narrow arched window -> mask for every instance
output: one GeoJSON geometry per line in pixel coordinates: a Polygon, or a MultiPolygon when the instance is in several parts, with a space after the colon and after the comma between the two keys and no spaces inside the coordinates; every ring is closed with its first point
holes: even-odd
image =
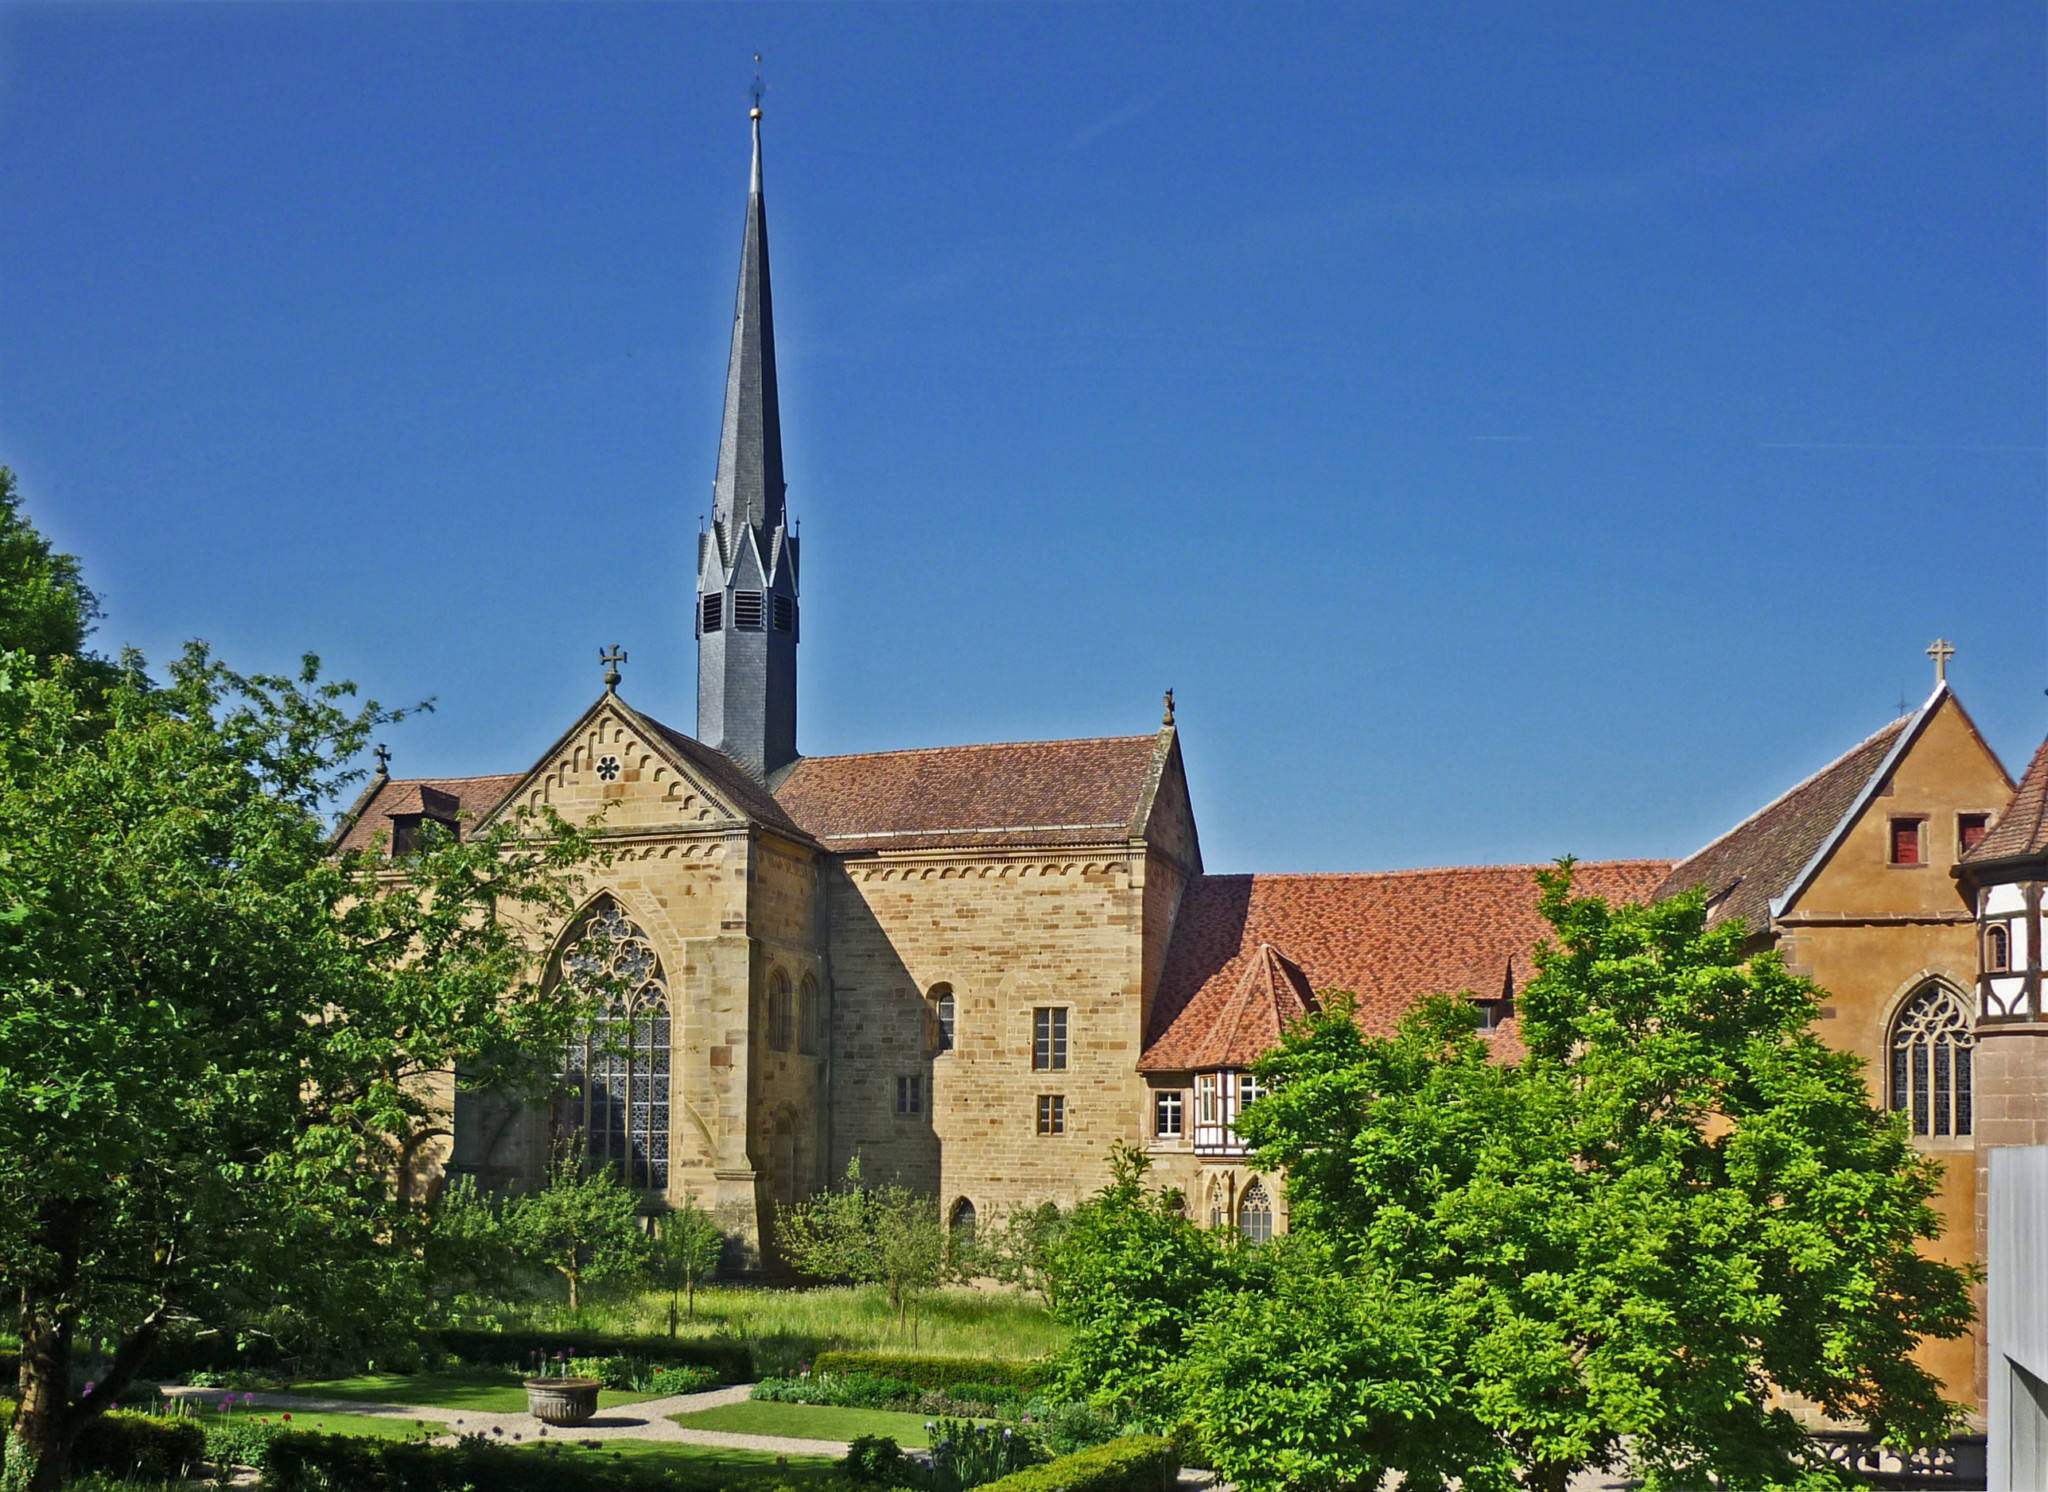
{"type": "Polygon", "coordinates": [[[954,1047],[956,1031],[956,1000],[950,985],[942,983],[932,986],[931,995],[936,1026],[933,1049],[937,1052],[951,1051],[954,1047]]]}
{"type": "Polygon", "coordinates": [[[1967,1012],[1960,998],[1945,984],[1929,983],[1907,1000],[1894,1022],[1891,1043],[1891,1108],[1909,1114],[1913,1134],[1925,1136],[1966,1136],[1972,1133],[1972,1089],[1971,1056],[1974,1039],[1967,1012]]]}
{"type": "Polygon", "coordinates": [[[1248,1243],[1261,1244],[1270,1241],[1273,1233],[1273,1208],[1261,1181],[1254,1179],[1241,1195],[1237,1216],[1238,1231],[1248,1243]]]}
{"type": "Polygon", "coordinates": [[[794,1026],[791,989],[788,975],[778,968],[771,976],[768,1006],[769,1043],[773,1050],[785,1052],[791,1050],[794,1026]]]}
{"type": "Polygon", "coordinates": [[[977,1219],[976,1207],[969,1199],[962,1197],[955,1204],[950,1214],[948,1228],[952,1248],[957,1252],[973,1248],[977,1219]]]}
{"type": "Polygon", "coordinates": [[[566,1145],[580,1148],[594,1168],[610,1168],[626,1185],[644,1190],[664,1190],[668,1184],[671,1023],[662,966],[645,933],[608,897],[596,904],[566,935],[556,971],[561,985],[600,997],[598,1012],[567,1048],[561,1074],[564,1092],[556,1111],[556,1135],[566,1145]]]}
{"type": "Polygon", "coordinates": [[[1983,958],[1985,972],[2007,972],[2010,968],[2010,934],[2005,924],[1992,924],[1985,929],[1983,958]]]}
{"type": "Polygon", "coordinates": [[[803,1054],[814,1055],[820,1050],[823,1021],[817,982],[813,976],[806,972],[799,987],[797,1019],[799,1049],[803,1054]]]}

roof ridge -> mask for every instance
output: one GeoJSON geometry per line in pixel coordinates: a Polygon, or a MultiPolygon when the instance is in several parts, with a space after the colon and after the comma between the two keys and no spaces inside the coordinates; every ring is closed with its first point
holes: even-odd
{"type": "Polygon", "coordinates": [[[1858,753],[1873,745],[1887,734],[1903,730],[1921,711],[1917,710],[1895,719],[1855,744],[1699,848],[1674,863],[1673,874],[1718,846],[1831,773],[1858,753]]]}
{"type": "MultiPolygon", "coordinates": [[[[1467,874],[1515,870],[1537,871],[1554,868],[1556,861],[1411,867],[1387,870],[1302,872],[1234,872],[1204,873],[1200,879],[1211,881],[1235,879],[1273,881],[1343,880],[1379,879],[1426,875],[1467,874]]],[[[1675,868],[1680,862],[1664,857],[1651,856],[1595,860],[1573,860],[1574,867],[1656,866],[1675,868]]]]}
{"type": "Polygon", "coordinates": [[[883,757],[933,754],[948,752],[998,750],[1030,746],[1059,746],[1110,742],[1127,743],[1143,741],[1149,745],[1157,739],[1157,732],[1138,735],[1081,737],[1044,740],[968,743],[957,745],[897,748],[866,752],[800,757],[798,762],[850,761],[883,757]]]}

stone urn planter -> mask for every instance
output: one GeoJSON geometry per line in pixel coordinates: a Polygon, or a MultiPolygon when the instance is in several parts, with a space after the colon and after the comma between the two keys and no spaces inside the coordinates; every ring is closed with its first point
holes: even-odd
{"type": "Polygon", "coordinates": [[[563,1427],[583,1425],[597,1412],[601,1382],[593,1378],[544,1378],[524,1381],[529,1413],[546,1424],[563,1427]]]}

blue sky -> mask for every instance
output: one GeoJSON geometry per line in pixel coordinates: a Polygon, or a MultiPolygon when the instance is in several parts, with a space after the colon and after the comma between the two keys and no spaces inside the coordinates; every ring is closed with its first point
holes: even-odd
{"type": "Polygon", "coordinates": [[[1931,639],[1954,638],[1959,693],[2015,771],[2046,730],[2048,25],[2038,4],[1318,6],[11,5],[0,8],[0,455],[107,601],[102,641],[164,654],[197,635],[244,668],[283,666],[308,648],[389,704],[432,695],[438,710],[391,733],[401,773],[519,770],[600,690],[599,645],[628,647],[627,697],[686,729],[694,718],[690,558],[710,489],[746,178],[745,96],[755,50],[766,56],[768,189],[791,502],[806,537],[800,743],[808,753],[1151,730],[1173,685],[1211,869],[1309,870],[1687,852],[1927,693],[1931,639]]]}

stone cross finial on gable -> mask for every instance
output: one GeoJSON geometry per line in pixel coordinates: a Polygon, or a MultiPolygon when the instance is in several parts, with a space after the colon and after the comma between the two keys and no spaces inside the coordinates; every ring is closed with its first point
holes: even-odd
{"type": "Polygon", "coordinates": [[[604,683],[608,691],[615,689],[623,677],[618,666],[628,660],[628,654],[614,643],[609,649],[600,650],[600,662],[605,665],[604,683]]]}
{"type": "Polygon", "coordinates": [[[388,777],[391,753],[386,745],[379,743],[374,750],[374,755],[377,763],[376,770],[377,775],[381,777],[388,777]]]}
{"type": "Polygon", "coordinates": [[[1944,639],[1938,638],[1926,651],[1928,656],[1935,660],[1937,668],[1937,684],[1946,682],[1946,667],[1956,653],[1955,647],[1944,639]]]}

